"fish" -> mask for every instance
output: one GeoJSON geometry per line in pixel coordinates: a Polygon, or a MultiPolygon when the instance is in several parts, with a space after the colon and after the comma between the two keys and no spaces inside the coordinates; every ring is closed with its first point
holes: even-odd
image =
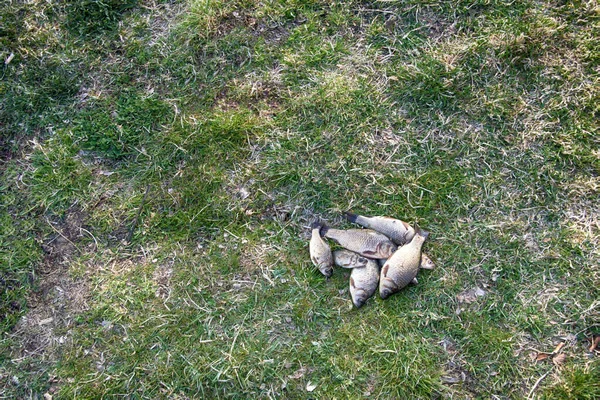
{"type": "Polygon", "coordinates": [[[364,257],[374,259],[390,257],[396,250],[397,246],[384,235],[373,230],[367,229],[359,229],[339,230],[323,226],[321,229],[321,235],[334,240],[346,249],[354,252],[364,257]]]}
{"type": "Polygon", "coordinates": [[[321,237],[320,233],[323,223],[316,221],[310,226],[312,231],[309,246],[310,257],[312,262],[319,270],[322,274],[328,278],[332,276],[333,272],[333,257],[331,249],[325,240],[321,237]]]}
{"type": "MultiPolygon", "coordinates": [[[[427,254],[423,253],[422,252],[419,268],[421,269],[432,270],[436,268],[435,264],[427,254]]],[[[379,266],[383,268],[383,266],[387,260],[388,259],[378,259],[379,266]]],[[[334,254],[335,256],[335,251],[334,254]]]]}
{"type": "Polygon", "coordinates": [[[372,229],[385,235],[391,239],[396,245],[402,245],[411,241],[415,234],[414,228],[404,221],[384,216],[378,216],[368,217],[355,214],[349,212],[345,212],[345,217],[351,222],[356,223],[366,228],[372,229]]]}
{"type": "Polygon", "coordinates": [[[422,230],[415,225],[415,234],[410,242],[401,247],[387,260],[382,268],[379,286],[379,293],[381,298],[385,299],[391,295],[399,291],[410,283],[416,283],[415,279],[421,263],[422,246],[429,235],[429,232],[422,230]]]}
{"type": "Polygon", "coordinates": [[[356,253],[345,249],[341,249],[339,250],[333,251],[334,264],[341,267],[346,268],[358,268],[367,266],[368,258],[363,257],[356,253]]]}
{"type": "Polygon", "coordinates": [[[423,269],[432,270],[436,268],[435,264],[427,254],[423,253],[421,255],[420,268],[423,269]]]}
{"type": "Polygon", "coordinates": [[[373,296],[377,289],[379,281],[379,267],[376,260],[368,260],[366,266],[363,267],[353,268],[350,276],[349,287],[350,292],[353,304],[359,309],[369,298],[373,296]]]}

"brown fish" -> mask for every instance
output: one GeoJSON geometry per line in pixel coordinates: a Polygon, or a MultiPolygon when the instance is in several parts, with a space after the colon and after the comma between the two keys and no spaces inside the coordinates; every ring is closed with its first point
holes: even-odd
{"type": "Polygon", "coordinates": [[[372,229],[385,235],[391,239],[395,244],[400,245],[410,242],[415,234],[414,228],[404,221],[388,217],[380,216],[368,217],[346,212],[345,215],[350,222],[356,223],[366,228],[372,229]]]}
{"type": "Polygon", "coordinates": [[[353,304],[358,308],[359,308],[374,294],[377,289],[379,281],[379,267],[377,261],[373,260],[368,260],[366,266],[352,269],[352,272],[350,278],[350,292],[353,304]]]}
{"type": "Polygon", "coordinates": [[[421,261],[422,245],[430,233],[421,230],[417,227],[415,235],[409,243],[399,248],[385,263],[381,271],[381,278],[379,284],[379,289],[380,297],[384,299],[397,292],[415,280],[421,261]]]}
{"type": "MultiPolygon", "coordinates": [[[[422,269],[431,270],[435,269],[436,267],[435,263],[433,262],[427,254],[423,253],[422,253],[419,267],[422,269]]],[[[379,266],[383,268],[383,266],[387,260],[388,259],[378,259],[379,266]]]]}
{"type": "Polygon", "coordinates": [[[312,262],[324,276],[328,277],[332,276],[333,270],[333,256],[330,247],[320,235],[320,231],[323,225],[322,223],[316,221],[311,225],[312,233],[309,245],[310,256],[312,262]]]}
{"type": "Polygon", "coordinates": [[[363,257],[356,253],[352,252],[348,250],[341,249],[333,252],[334,264],[341,267],[346,268],[358,268],[367,266],[368,259],[363,257]]]}
{"type": "Polygon", "coordinates": [[[330,228],[324,226],[321,229],[321,235],[325,237],[333,239],[346,249],[357,253],[364,257],[375,259],[382,258],[389,258],[398,247],[384,235],[369,229],[359,229],[341,230],[330,228]]]}

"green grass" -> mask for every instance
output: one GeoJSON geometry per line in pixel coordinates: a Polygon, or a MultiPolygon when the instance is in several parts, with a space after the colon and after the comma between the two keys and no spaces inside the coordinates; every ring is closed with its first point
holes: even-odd
{"type": "Polygon", "coordinates": [[[598,179],[600,168],[598,129],[598,11],[595,2],[387,2],[157,0],[152,2],[112,1],[10,3],[0,11],[0,53],[5,61],[0,81],[0,227],[0,392],[6,397],[98,398],[125,395],[142,398],[505,398],[592,399],[600,396],[598,355],[587,354],[588,338],[598,333],[599,262],[598,179]],[[325,281],[308,258],[308,225],[317,216],[335,226],[350,227],[340,214],[349,209],[369,215],[387,215],[417,222],[432,233],[425,250],[440,267],[420,274],[418,283],[385,301],[375,298],[358,310],[352,308],[347,287],[349,273],[340,269],[325,281]],[[550,352],[563,341],[564,362],[532,361],[537,351],[550,352]],[[471,297],[477,287],[486,295],[471,297]]]}

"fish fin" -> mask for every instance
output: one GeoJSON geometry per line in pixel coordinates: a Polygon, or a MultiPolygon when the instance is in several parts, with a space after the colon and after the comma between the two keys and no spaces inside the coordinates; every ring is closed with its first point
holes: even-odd
{"type": "Polygon", "coordinates": [[[351,276],[350,278],[350,283],[351,287],[356,288],[354,280],[351,276]]]}
{"type": "Polygon", "coordinates": [[[315,219],[311,224],[311,229],[320,229],[324,224],[323,222],[318,219],[315,219]]]}
{"type": "Polygon", "coordinates": [[[415,284],[413,285],[417,285],[418,283],[418,281],[416,277],[409,283],[415,284]]]}
{"type": "Polygon", "coordinates": [[[382,276],[385,277],[387,276],[387,273],[389,268],[389,264],[385,263],[381,272],[382,276]]]}
{"type": "Polygon", "coordinates": [[[421,229],[417,224],[415,220],[414,226],[415,227],[413,227],[416,233],[417,234],[425,238],[426,240],[429,235],[429,232],[421,229]]]}
{"type": "Polygon", "coordinates": [[[348,221],[355,223],[358,217],[358,215],[353,213],[348,212],[344,212],[344,215],[348,221]]]}
{"type": "Polygon", "coordinates": [[[325,237],[329,229],[329,227],[323,223],[321,223],[319,234],[323,237],[325,237]]]}

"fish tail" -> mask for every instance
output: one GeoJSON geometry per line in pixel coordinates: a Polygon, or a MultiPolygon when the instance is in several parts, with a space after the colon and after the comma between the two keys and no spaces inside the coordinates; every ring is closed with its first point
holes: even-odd
{"type": "Polygon", "coordinates": [[[356,221],[359,216],[356,214],[349,212],[344,212],[344,216],[345,216],[347,220],[353,223],[356,223],[356,221]]]}
{"type": "Polygon", "coordinates": [[[414,229],[416,234],[421,236],[423,236],[426,240],[430,233],[427,231],[420,228],[415,221],[414,225],[414,229]]]}
{"type": "Polygon", "coordinates": [[[315,219],[311,224],[311,226],[310,226],[312,230],[317,229],[321,229],[321,228],[324,224],[321,220],[317,219],[315,219]]]}
{"type": "Polygon", "coordinates": [[[311,230],[318,229],[319,229],[319,233],[322,238],[326,234],[329,229],[329,228],[323,221],[319,219],[315,219],[311,224],[311,230]]]}

